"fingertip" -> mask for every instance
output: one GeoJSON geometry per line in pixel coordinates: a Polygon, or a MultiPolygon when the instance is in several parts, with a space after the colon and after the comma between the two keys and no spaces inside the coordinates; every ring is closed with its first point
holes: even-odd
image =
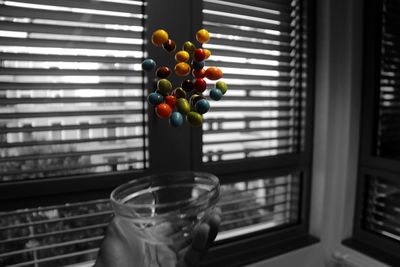
{"type": "Polygon", "coordinates": [[[215,207],[213,211],[213,215],[214,214],[221,216],[222,215],[222,211],[220,207],[215,207]]]}
{"type": "Polygon", "coordinates": [[[202,223],[204,224],[199,225],[195,233],[192,244],[193,249],[197,251],[201,251],[205,249],[206,247],[207,242],[209,233],[210,231],[210,227],[208,224],[202,223]]]}
{"type": "Polygon", "coordinates": [[[221,222],[221,218],[220,215],[216,214],[212,216],[211,217],[208,223],[209,224],[211,228],[218,228],[221,222]]]}

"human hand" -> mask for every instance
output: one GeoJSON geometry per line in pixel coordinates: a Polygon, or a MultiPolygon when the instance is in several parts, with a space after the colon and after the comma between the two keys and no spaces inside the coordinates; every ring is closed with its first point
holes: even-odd
{"type": "Polygon", "coordinates": [[[220,222],[221,222],[221,212],[219,208],[215,208],[207,221],[195,229],[192,240],[182,242],[172,247],[164,245],[150,246],[146,245],[141,239],[136,236],[129,223],[117,217],[113,219],[109,226],[105,237],[102,244],[94,267],[148,267],[152,266],[169,267],[193,267],[198,265],[217,235],[220,222]]]}

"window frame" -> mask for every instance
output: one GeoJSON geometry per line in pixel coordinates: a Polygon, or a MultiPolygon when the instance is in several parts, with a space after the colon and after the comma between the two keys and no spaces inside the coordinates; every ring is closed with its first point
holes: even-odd
{"type": "MultiPolygon", "coordinates": [[[[186,125],[176,129],[170,127],[167,120],[159,120],[156,116],[153,109],[144,108],[148,114],[147,125],[148,147],[150,169],[94,174],[24,181],[7,182],[0,185],[0,209],[4,211],[44,205],[53,205],[69,202],[85,201],[97,198],[107,198],[111,190],[120,184],[141,176],[153,173],[177,170],[191,170],[211,172],[217,175],[222,183],[233,182],[244,174],[249,177],[255,177],[259,175],[270,176],[286,174],[292,172],[301,174],[301,180],[299,224],[286,227],[277,227],[218,242],[211,249],[203,265],[207,266],[219,264],[227,266],[238,266],[274,256],[318,242],[316,238],[309,235],[309,225],[313,140],[315,64],[315,34],[316,0],[298,0],[302,3],[301,18],[300,23],[307,28],[307,38],[304,43],[307,49],[307,55],[302,58],[306,61],[307,69],[306,81],[307,86],[302,93],[306,94],[305,113],[304,119],[306,123],[303,132],[303,150],[299,153],[234,161],[202,163],[202,128],[192,128],[186,125]],[[171,151],[173,156],[159,152],[161,147],[163,151],[171,151]]],[[[185,1],[175,0],[158,2],[153,0],[148,0],[145,8],[147,16],[145,31],[143,35],[144,42],[143,49],[147,48],[148,57],[162,61],[165,52],[147,43],[150,39],[151,33],[162,25],[173,37],[178,44],[192,38],[197,30],[202,27],[202,1],[191,0],[185,1]],[[172,14],[168,14],[169,18],[165,21],[165,10],[171,10],[172,14]],[[175,11],[171,6],[180,6],[175,11]]],[[[149,92],[154,90],[154,75],[148,74],[142,87],[149,92]]]]}
{"type": "Polygon", "coordinates": [[[381,235],[376,234],[363,228],[362,222],[364,202],[367,196],[366,188],[367,190],[368,175],[373,176],[381,176],[389,180],[400,180],[400,165],[398,161],[392,159],[376,156],[374,149],[374,144],[376,144],[376,128],[379,118],[378,110],[379,106],[380,70],[381,66],[380,64],[382,29],[382,11],[383,0],[377,1],[366,1],[364,5],[363,36],[362,94],[361,99],[360,139],[356,197],[355,198],[355,208],[353,220],[353,229],[352,236],[342,241],[342,244],[377,259],[382,262],[392,265],[396,265],[400,260],[400,256],[398,252],[400,248],[400,244],[381,235]]]}

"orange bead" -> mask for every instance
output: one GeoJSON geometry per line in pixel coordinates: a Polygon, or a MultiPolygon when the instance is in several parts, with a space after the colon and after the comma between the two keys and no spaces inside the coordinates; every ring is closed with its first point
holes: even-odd
{"type": "Polygon", "coordinates": [[[170,117],[171,113],[172,113],[172,109],[171,108],[168,104],[163,103],[158,105],[157,105],[155,109],[157,116],[161,118],[166,118],[170,117]]]}
{"type": "Polygon", "coordinates": [[[204,29],[199,30],[196,34],[196,39],[201,43],[205,43],[210,40],[210,35],[208,31],[204,29]]]}
{"type": "Polygon", "coordinates": [[[205,54],[205,59],[208,59],[211,55],[211,51],[207,49],[203,49],[203,50],[205,54]]]}
{"type": "Polygon", "coordinates": [[[168,33],[165,31],[161,29],[154,31],[151,38],[152,43],[156,46],[161,46],[169,40],[168,37],[168,33]]]}
{"type": "Polygon", "coordinates": [[[175,65],[175,73],[179,76],[185,76],[189,74],[191,70],[190,65],[188,65],[188,64],[184,62],[181,62],[175,65]]]}
{"type": "Polygon", "coordinates": [[[210,80],[217,80],[221,78],[222,78],[223,74],[221,70],[219,68],[215,67],[209,67],[206,71],[205,76],[206,74],[206,78],[208,78],[210,80]]]}
{"type": "Polygon", "coordinates": [[[204,78],[205,76],[205,72],[206,72],[204,68],[203,69],[197,70],[193,70],[192,73],[193,76],[198,79],[200,78],[204,78]]]}
{"type": "Polygon", "coordinates": [[[188,52],[183,50],[178,52],[175,55],[175,60],[178,62],[184,62],[188,60],[190,56],[188,52]]]}

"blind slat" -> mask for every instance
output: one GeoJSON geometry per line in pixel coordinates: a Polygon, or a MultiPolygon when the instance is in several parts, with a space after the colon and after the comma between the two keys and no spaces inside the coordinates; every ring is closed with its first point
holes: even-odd
{"type": "Polygon", "coordinates": [[[211,41],[209,44],[203,44],[204,48],[210,49],[213,51],[213,55],[218,56],[234,57],[255,58],[263,60],[273,60],[281,62],[288,64],[290,64],[293,59],[292,57],[288,55],[270,54],[260,53],[260,51],[258,51],[247,49],[243,47],[225,46],[221,46],[211,45],[211,41]]]}
{"type": "MultiPolygon", "coordinates": [[[[291,12],[291,1],[287,0],[281,1],[268,1],[251,0],[247,0],[246,4],[253,7],[257,8],[264,8],[266,9],[278,11],[288,14],[291,12]]],[[[223,1],[225,2],[234,3],[243,5],[243,1],[239,0],[230,0],[228,1],[223,1]]],[[[212,0],[204,0],[205,4],[207,5],[210,3],[214,3],[214,1],[212,0]]]]}
{"type": "MultiPolygon", "coordinates": [[[[235,38],[236,38],[235,42],[238,46],[243,47],[247,49],[262,49],[282,52],[285,53],[289,53],[295,48],[289,44],[283,44],[275,42],[265,39],[254,39],[248,38],[241,36],[237,33],[235,38]]],[[[230,35],[223,35],[217,34],[210,32],[211,35],[217,35],[213,39],[213,44],[220,45],[230,46],[233,40],[229,39],[230,35]]]]}
{"type": "Polygon", "coordinates": [[[106,102],[110,103],[115,102],[123,102],[138,101],[142,101],[142,97],[84,97],[59,97],[54,98],[46,97],[37,97],[33,98],[14,98],[0,99],[0,104],[4,105],[6,104],[10,105],[19,104],[42,104],[65,103],[91,103],[106,102]]]}
{"type": "MultiPolygon", "coordinates": [[[[125,4],[116,2],[108,1],[79,0],[71,0],[67,1],[59,0],[52,0],[51,5],[49,5],[49,2],[45,0],[12,0],[15,2],[23,4],[25,3],[30,4],[50,6],[53,7],[55,6],[60,7],[83,9],[88,10],[85,12],[88,12],[95,10],[122,12],[124,13],[128,12],[132,14],[141,14],[142,11],[141,8],[143,4],[141,1],[131,2],[133,4],[125,4]]],[[[82,11],[80,12],[84,12],[86,11],[82,11]]]]}
{"type": "Polygon", "coordinates": [[[57,55],[50,55],[21,53],[15,54],[17,53],[0,53],[0,57],[4,60],[8,60],[19,61],[17,60],[26,61],[44,61],[42,62],[51,61],[77,62],[91,62],[112,63],[138,64],[141,64],[141,58],[127,57],[103,56],[79,56],[57,55]]]}
{"type": "Polygon", "coordinates": [[[141,83],[119,82],[114,83],[110,82],[98,83],[86,83],[75,81],[71,81],[71,83],[42,83],[44,82],[36,83],[22,83],[24,82],[8,83],[4,82],[0,83],[0,90],[53,90],[51,89],[58,90],[65,90],[88,89],[101,89],[118,90],[127,89],[140,90],[141,83]]]}
{"type": "Polygon", "coordinates": [[[74,22],[80,21],[92,23],[119,25],[142,26],[141,20],[133,18],[128,17],[116,16],[112,16],[96,14],[92,14],[88,15],[80,13],[76,13],[65,11],[51,11],[40,9],[34,9],[22,7],[12,6],[7,6],[5,5],[0,8],[0,15],[5,17],[22,18],[42,19],[57,20],[69,21],[74,22]]]}
{"type": "Polygon", "coordinates": [[[237,14],[244,15],[252,17],[258,17],[262,18],[276,21],[283,22],[290,24],[292,19],[289,13],[276,12],[276,11],[270,9],[264,8],[263,9],[259,8],[249,5],[234,3],[230,1],[221,1],[218,0],[214,1],[205,1],[204,8],[212,10],[220,11],[232,14],[237,14]]]}
{"type": "MultiPolygon", "coordinates": [[[[41,174],[44,172],[50,177],[59,176],[60,173],[64,173],[68,171],[77,171],[71,174],[80,174],[86,172],[90,169],[97,167],[102,167],[102,169],[110,169],[110,162],[106,161],[101,163],[81,164],[76,165],[72,164],[69,164],[68,167],[58,167],[56,168],[52,167],[48,167],[45,169],[41,169],[19,170],[0,172],[3,177],[9,176],[16,177],[20,177],[24,175],[28,176],[34,174],[34,175],[41,174]]],[[[125,161],[119,160],[116,162],[119,164],[125,164],[142,163],[142,159],[139,158],[135,160],[130,159],[125,161]]]]}
{"type": "Polygon", "coordinates": [[[64,26],[48,24],[32,23],[20,23],[14,22],[0,21],[0,30],[11,31],[15,31],[26,32],[30,34],[35,33],[57,34],[83,36],[93,36],[102,37],[106,36],[109,37],[132,38],[141,38],[141,32],[139,31],[115,30],[100,28],[99,29],[87,27],[80,26],[78,30],[76,26],[64,26]]]}
{"type": "Polygon", "coordinates": [[[245,139],[229,140],[219,141],[221,140],[215,141],[203,141],[203,144],[208,146],[211,145],[228,144],[237,143],[239,142],[243,144],[244,143],[250,142],[265,141],[284,140],[286,140],[294,137],[296,136],[290,135],[280,135],[282,136],[276,137],[260,138],[260,137],[249,139],[245,139]]]}
{"type": "Polygon", "coordinates": [[[88,123],[72,125],[59,125],[45,126],[23,127],[3,127],[5,128],[0,127],[0,133],[20,133],[44,131],[48,131],[55,130],[53,131],[76,130],[91,129],[106,128],[129,127],[135,127],[143,125],[143,122],[111,122],[107,123],[90,124],[88,123]]]}
{"type": "Polygon", "coordinates": [[[283,32],[289,34],[291,33],[291,26],[284,22],[280,23],[275,23],[271,21],[261,18],[251,18],[253,17],[242,18],[240,14],[235,14],[233,15],[225,12],[213,10],[204,10],[204,20],[222,23],[226,24],[239,25],[250,27],[256,27],[263,28],[269,30],[283,32]]]}
{"type": "Polygon", "coordinates": [[[274,34],[266,32],[264,29],[258,28],[244,28],[240,25],[227,24],[208,21],[203,21],[203,25],[211,32],[216,34],[231,35],[236,35],[243,36],[248,38],[267,39],[272,42],[277,41],[281,43],[289,45],[293,41],[293,36],[284,33],[274,34]]]}
{"type": "Polygon", "coordinates": [[[116,50],[135,51],[141,51],[141,44],[137,44],[111,43],[104,42],[86,41],[79,41],[66,39],[64,36],[61,40],[54,40],[54,37],[51,37],[51,35],[47,35],[49,39],[29,38],[18,38],[4,37],[0,37],[0,45],[9,46],[39,47],[46,47],[67,48],[98,49],[116,50]]]}
{"type": "MultiPolygon", "coordinates": [[[[272,71],[281,71],[284,73],[289,73],[295,68],[292,66],[283,64],[277,65],[258,64],[252,63],[236,63],[235,61],[234,66],[235,68],[248,69],[258,69],[272,71]]],[[[228,62],[226,62],[214,61],[210,59],[209,61],[214,63],[211,65],[221,68],[228,67],[232,67],[232,63],[228,62]]]]}
{"type": "Polygon", "coordinates": [[[82,116],[90,116],[109,115],[130,114],[128,115],[137,114],[142,114],[142,110],[138,109],[125,109],[123,110],[99,110],[89,111],[85,110],[71,111],[38,112],[18,113],[10,113],[8,114],[4,113],[0,114],[0,119],[19,119],[24,118],[55,117],[59,117],[82,116]]]}
{"type": "Polygon", "coordinates": [[[41,159],[65,158],[71,157],[75,157],[89,155],[93,155],[100,154],[98,155],[107,154],[111,154],[129,152],[141,151],[144,149],[141,147],[132,147],[134,148],[124,147],[126,148],[108,149],[88,150],[84,151],[74,152],[71,151],[67,153],[50,153],[48,154],[44,153],[39,155],[33,154],[35,155],[30,155],[12,156],[5,158],[0,158],[0,163],[5,162],[25,161],[41,159]]]}
{"type": "Polygon", "coordinates": [[[96,142],[108,142],[122,140],[129,140],[133,141],[136,139],[140,139],[144,138],[141,136],[133,135],[123,136],[119,135],[119,136],[108,137],[90,138],[84,138],[65,140],[36,141],[28,142],[24,142],[4,143],[0,143],[0,147],[3,148],[24,147],[35,146],[62,145],[69,144],[78,144],[96,142]]]}

